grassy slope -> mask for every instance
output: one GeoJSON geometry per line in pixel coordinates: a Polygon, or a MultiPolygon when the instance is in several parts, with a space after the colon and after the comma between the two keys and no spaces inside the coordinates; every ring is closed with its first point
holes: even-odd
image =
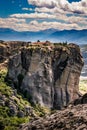
{"type": "MultiPolygon", "coordinates": [[[[29,116],[21,118],[20,118],[16,116],[11,117],[13,116],[9,116],[9,107],[5,106],[4,108],[4,106],[0,106],[0,130],[4,130],[2,129],[7,130],[15,130],[16,129],[17,130],[17,128],[19,125],[20,124],[27,122],[28,122],[30,117],[29,116]]],[[[5,69],[4,69],[0,71],[0,94],[3,95],[9,100],[10,96],[12,96],[13,92],[12,88],[5,83],[4,80],[4,79],[6,75],[7,70],[5,69]]],[[[20,95],[16,95],[19,96],[16,98],[20,98],[20,101],[21,102],[17,103],[17,105],[22,107],[26,104],[30,105],[29,104],[27,101],[23,100],[21,96],[20,95]]]]}
{"type": "MultiPolygon", "coordinates": [[[[0,130],[17,130],[19,126],[19,125],[24,123],[29,122],[29,120],[33,117],[29,116],[30,115],[20,118],[17,116],[11,116],[9,115],[9,111],[10,111],[8,106],[1,106],[0,104],[0,130]]],[[[1,70],[0,71],[0,95],[3,95],[9,100],[10,97],[12,97],[13,93],[14,90],[8,85],[6,85],[8,84],[4,82],[4,79],[6,75],[7,71],[7,69],[3,69],[1,70]]],[[[38,116],[43,116],[47,113],[49,113],[49,110],[45,108],[41,107],[39,107],[41,106],[37,104],[36,106],[32,106],[34,107],[32,108],[35,115],[38,116]]],[[[20,109],[24,109],[25,104],[26,105],[30,106],[30,103],[25,99],[23,99],[23,97],[17,94],[17,97],[15,97],[16,102],[18,106],[20,109]]]]}

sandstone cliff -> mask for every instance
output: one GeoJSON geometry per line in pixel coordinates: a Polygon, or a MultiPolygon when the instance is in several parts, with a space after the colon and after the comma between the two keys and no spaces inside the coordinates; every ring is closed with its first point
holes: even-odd
{"type": "Polygon", "coordinates": [[[57,44],[52,44],[48,43],[50,44],[32,44],[27,47],[22,48],[20,52],[17,54],[11,57],[10,58],[9,62],[7,78],[13,82],[14,83],[14,87],[20,90],[24,95],[31,103],[40,104],[41,106],[45,106],[50,108],[61,109],[61,107],[65,106],[70,102],[79,97],[79,79],[80,75],[83,65],[83,60],[81,55],[80,52],[79,46],[78,46],[74,44],[63,45],[57,44]]]}

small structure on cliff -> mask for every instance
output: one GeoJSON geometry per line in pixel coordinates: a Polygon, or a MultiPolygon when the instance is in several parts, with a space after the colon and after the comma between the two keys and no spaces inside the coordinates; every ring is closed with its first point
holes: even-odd
{"type": "Polygon", "coordinates": [[[79,46],[78,46],[74,44],[63,45],[57,44],[46,44],[48,45],[40,44],[42,45],[38,44],[32,45],[32,44],[25,48],[22,48],[20,53],[11,57],[9,61],[8,72],[7,77],[13,82],[14,86],[15,87],[21,91],[24,95],[31,103],[40,104],[41,106],[45,106],[51,108],[60,109],[64,106],[65,106],[70,102],[77,98],[78,98],[79,84],[79,79],[83,65],[83,59],[81,55],[79,46]]]}

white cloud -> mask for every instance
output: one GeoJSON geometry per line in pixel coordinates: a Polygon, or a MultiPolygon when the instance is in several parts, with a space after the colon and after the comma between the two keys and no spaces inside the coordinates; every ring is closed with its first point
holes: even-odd
{"type": "Polygon", "coordinates": [[[22,10],[29,11],[33,11],[33,9],[31,8],[22,8],[22,10]]]}
{"type": "MultiPolygon", "coordinates": [[[[67,30],[69,28],[73,29],[77,28],[75,29],[83,29],[85,28],[86,30],[87,26],[87,17],[84,16],[87,16],[87,0],[82,0],[79,2],[75,2],[69,3],[68,0],[28,0],[29,4],[31,4],[36,6],[35,11],[38,13],[34,13],[38,15],[36,17],[36,15],[34,16],[33,14],[33,18],[36,18],[36,20],[38,16],[38,18],[42,18],[41,14],[43,14],[43,18],[49,18],[51,22],[51,19],[62,20],[63,23],[63,28],[62,25],[61,27],[62,23],[61,23],[60,27],[65,29],[67,26],[67,30]]],[[[51,26],[53,25],[53,26],[55,25],[50,22],[51,26]]],[[[58,24],[56,23],[57,26],[59,23],[58,21],[58,24]]],[[[30,16],[32,17],[32,15],[30,16]]]]}
{"type": "Polygon", "coordinates": [[[76,23],[71,23],[73,24],[70,23],[66,24],[68,23],[54,22],[46,22],[46,21],[39,23],[39,22],[35,20],[28,23],[23,19],[9,18],[0,18],[0,27],[9,28],[11,28],[18,31],[36,31],[48,29],[52,28],[60,30],[64,30],[64,29],[68,30],[73,29],[77,29],[78,30],[87,28],[87,25],[82,27],[80,26],[76,23]]]}
{"type": "Polygon", "coordinates": [[[69,30],[74,29],[78,30],[82,29],[79,25],[75,23],[71,24],[67,23],[69,24],[58,22],[49,22],[43,21],[45,22],[40,23],[36,21],[33,21],[29,23],[29,26],[30,24],[29,29],[33,31],[37,30],[36,31],[48,29],[52,28],[60,30],[65,30],[63,29],[69,30]],[[33,27],[33,30],[32,29],[33,27]]]}
{"type": "Polygon", "coordinates": [[[24,19],[30,19],[28,18],[33,19],[48,19],[46,18],[51,19],[56,19],[58,18],[54,15],[49,14],[45,13],[40,13],[34,12],[36,13],[27,14],[29,13],[21,14],[16,14],[10,15],[10,17],[15,18],[24,18],[22,19],[26,18],[24,19]]]}
{"type": "Polygon", "coordinates": [[[60,14],[65,14],[65,10],[64,12],[63,10],[56,7],[52,9],[50,7],[50,9],[46,7],[41,7],[43,8],[35,8],[35,11],[41,13],[49,13],[54,15],[55,14],[59,15],[60,14]]]}
{"type": "Polygon", "coordinates": [[[54,8],[57,4],[58,3],[57,0],[28,0],[29,4],[35,5],[41,7],[43,7],[54,8]]]}
{"type": "MultiPolygon", "coordinates": [[[[0,18],[0,27],[3,28],[1,27],[6,28],[10,28],[16,30],[20,31],[19,30],[19,26],[22,25],[26,22],[25,19],[21,19],[11,18],[0,18]]],[[[21,27],[22,27],[23,26],[21,26],[21,27]]]]}
{"type": "MultiPolygon", "coordinates": [[[[0,27],[4,27],[11,28],[18,31],[37,31],[46,29],[53,28],[60,30],[67,29],[65,30],[76,29],[78,30],[83,29],[87,29],[87,17],[84,16],[87,16],[87,0],[82,0],[79,2],[75,2],[69,3],[68,0],[28,0],[29,3],[34,5],[38,7],[35,8],[35,13],[26,13],[22,14],[18,13],[19,14],[13,14],[8,17],[10,18],[0,18],[0,27]],[[27,18],[28,19],[32,22],[28,22],[27,18]],[[40,18],[42,20],[39,22],[40,18]],[[77,12],[78,15],[76,15],[77,12]],[[25,21],[27,20],[27,22],[25,21]],[[75,13],[75,16],[74,14],[75,13]],[[50,22],[47,22],[48,21],[50,22]]],[[[30,8],[21,8],[23,9],[21,10],[32,11],[32,9],[30,8]]]]}
{"type": "Polygon", "coordinates": [[[87,16],[87,0],[82,0],[79,2],[75,2],[69,3],[68,0],[28,0],[29,3],[38,7],[39,8],[45,7],[48,8],[48,9],[57,7],[59,9],[63,11],[69,12],[70,14],[70,12],[80,14],[86,14],[87,16]]]}
{"type": "Polygon", "coordinates": [[[69,11],[73,11],[71,12],[81,14],[86,14],[87,16],[87,0],[82,0],[79,2],[71,2],[73,3],[69,5],[69,9],[72,9],[69,11]]]}
{"type": "Polygon", "coordinates": [[[51,14],[45,13],[39,13],[38,12],[29,14],[28,13],[22,14],[16,14],[10,15],[11,18],[22,19],[36,19],[37,20],[42,19],[46,21],[48,19],[50,19],[50,21],[53,20],[57,20],[57,21],[61,20],[66,23],[73,23],[71,24],[76,23],[78,24],[79,23],[85,24],[84,23],[86,24],[87,20],[87,18],[86,18],[82,16],[78,16],[70,15],[72,16],[67,16],[64,14],[62,14],[55,12],[53,14],[49,13],[51,14]]]}

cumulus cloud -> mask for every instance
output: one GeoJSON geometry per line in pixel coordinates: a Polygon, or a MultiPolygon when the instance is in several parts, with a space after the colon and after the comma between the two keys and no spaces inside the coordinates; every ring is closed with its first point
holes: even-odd
{"type": "Polygon", "coordinates": [[[57,8],[61,10],[62,8],[62,10],[70,13],[70,12],[80,14],[86,14],[87,16],[87,0],[82,0],[79,2],[75,2],[69,3],[68,0],[28,0],[29,3],[38,7],[39,8],[43,8],[44,7],[48,8],[48,9],[57,7],[57,8]]]}
{"type": "Polygon", "coordinates": [[[33,31],[37,30],[36,31],[48,29],[52,28],[60,30],[65,30],[63,29],[69,30],[74,29],[78,30],[82,29],[78,24],[74,23],[73,24],[69,24],[58,22],[49,22],[43,21],[45,22],[40,23],[35,20],[35,21],[30,22],[29,25],[31,25],[27,28],[30,28],[28,29],[33,31]],[[32,29],[33,29],[34,30],[32,30],[32,29]]]}
{"type": "Polygon", "coordinates": [[[41,7],[54,8],[57,4],[58,3],[57,0],[28,0],[29,4],[35,5],[36,6],[41,7]]]}
{"type": "MultiPolygon", "coordinates": [[[[37,31],[46,29],[53,28],[60,30],[67,29],[65,30],[75,29],[79,30],[82,29],[86,29],[87,27],[87,17],[84,16],[87,16],[87,0],[82,0],[79,2],[75,2],[69,3],[68,0],[28,0],[29,4],[35,5],[36,6],[35,11],[34,13],[27,13],[19,14],[21,13],[15,14],[13,14],[8,17],[10,18],[0,18],[0,27],[5,27],[14,29],[18,31],[37,31]],[[30,21],[32,22],[27,22],[30,21]]],[[[29,12],[33,10],[30,8],[22,8],[22,10],[29,11],[29,12]]]]}
{"type": "MultiPolygon", "coordinates": [[[[74,2],[70,3],[69,2],[68,0],[28,0],[29,4],[35,5],[36,6],[35,11],[36,12],[35,15],[29,14],[31,15],[27,17],[29,18],[33,18],[38,19],[36,18],[43,19],[41,18],[46,19],[56,19],[58,21],[58,25],[56,22],[55,24],[57,25],[56,28],[59,25],[59,21],[63,21],[62,22],[60,26],[60,29],[64,27],[65,30],[66,26],[68,30],[68,28],[75,29],[75,28],[82,29],[87,28],[87,17],[84,16],[87,16],[87,0],[82,0],[78,2],[74,2]],[[63,22],[63,27],[61,26],[62,24],[63,22]],[[43,16],[41,15],[42,13],[43,15],[43,16]]],[[[54,27],[54,23],[52,24],[50,21],[51,27],[53,24],[54,27]]]]}
{"type": "Polygon", "coordinates": [[[66,23],[68,24],[69,23],[73,24],[74,23],[78,23],[76,24],[81,23],[83,23],[81,24],[87,23],[87,18],[82,16],[75,16],[73,15],[69,16],[62,14],[62,15],[59,13],[52,14],[44,13],[39,13],[38,12],[29,14],[28,13],[22,14],[16,14],[10,15],[11,18],[24,19],[36,19],[37,20],[42,19],[46,21],[48,19],[53,20],[57,20],[57,21],[61,20],[66,23]]]}
{"type": "Polygon", "coordinates": [[[25,19],[21,19],[13,18],[0,18],[0,27],[6,28],[10,28],[16,30],[20,31],[19,30],[20,26],[23,27],[20,25],[24,25],[26,21],[25,19]]]}
{"type": "Polygon", "coordinates": [[[77,23],[71,23],[73,24],[70,23],[66,24],[68,23],[54,22],[56,21],[50,22],[44,21],[39,23],[37,20],[34,20],[28,23],[28,22],[25,21],[27,20],[16,18],[0,18],[0,27],[9,28],[11,28],[18,31],[36,31],[48,29],[52,28],[60,30],[62,30],[67,29],[65,30],[77,29],[78,30],[87,28],[87,25],[83,26],[79,26],[77,23]]]}

